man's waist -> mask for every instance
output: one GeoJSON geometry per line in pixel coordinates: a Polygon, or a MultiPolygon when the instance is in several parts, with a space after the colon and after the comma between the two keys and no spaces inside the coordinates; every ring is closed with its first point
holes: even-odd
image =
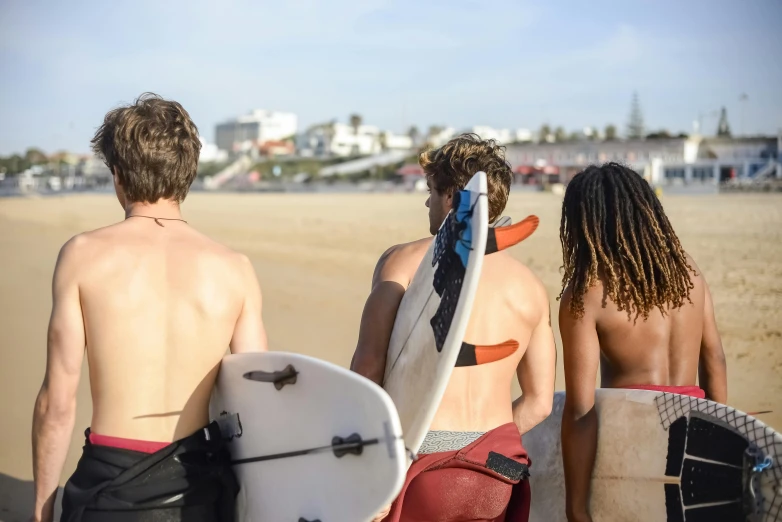
{"type": "Polygon", "coordinates": [[[191,435],[209,423],[208,410],[208,405],[204,405],[203,410],[197,413],[172,410],[168,411],[156,410],[161,413],[150,413],[134,412],[128,408],[123,409],[121,405],[111,406],[104,403],[99,407],[94,407],[91,425],[91,432],[100,437],[108,437],[147,442],[157,445],[164,445],[191,435]]]}

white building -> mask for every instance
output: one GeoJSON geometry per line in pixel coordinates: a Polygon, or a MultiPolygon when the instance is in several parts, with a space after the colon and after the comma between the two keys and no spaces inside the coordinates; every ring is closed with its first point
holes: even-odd
{"type": "Polygon", "coordinates": [[[390,132],[383,132],[380,137],[381,143],[381,148],[388,150],[409,150],[413,148],[414,144],[412,138],[407,135],[394,134],[390,132]]]}
{"type": "Polygon", "coordinates": [[[482,139],[487,140],[494,140],[502,144],[506,144],[514,141],[510,130],[506,129],[497,129],[487,126],[475,126],[466,131],[468,132],[476,134],[482,139]]]}
{"type": "Polygon", "coordinates": [[[437,128],[433,129],[430,129],[430,132],[427,137],[427,141],[430,146],[434,148],[438,148],[442,146],[455,136],[456,132],[454,128],[450,127],[446,127],[441,129],[437,128]],[[435,129],[435,133],[431,131],[435,129]]]}
{"type": "Polygon", "coordinates": [[[515,134],[515,142],[519,142],[523,143],[532,141],[534,136],[532,131],[528,129],[517,129],[514,134],[515,134]]]}
{"type": "Polygon", "coordinates": [[[500,144],[508,144],[518,142],[528,142],[533,140],[533,133],[528,129],[518,129],[514,130],[508,129],[497,129],[487,126],[475,126],[465,131],[476,134],[482,139],[487,140],[494,140],[500,144]]]}
{"type": "Polygon", "coordinates": [[[200,137],[201,147],[199,158],[199,162],[223,162],[228,160],[228,151],[219,149],[216,144],[207,143],[204,138],[200,137]]]}
{"type": "Polygon", "coordinates": [[[382,131],[376,126],[366,125],[354,126],[335,122],[312,126],[305,132],[297,136],[296,143],[299,154],[303,156],[326,157],[340,157],[363,156],[378,154],[385,151],[402,150],[408,150],[413,148],[412,139],[408,136],[382,131]]]}
{"type": "Polygon", "coordinates": [[[294,136],[298,131],[298,119],[296,114],[264,110],[255,110],[249,114],[241,116],[235,120],[216,125],[216,144],[218,149],[226,151],[238,151],[247,150],[260,146],[269,141],[279,141],[294,136]]]}

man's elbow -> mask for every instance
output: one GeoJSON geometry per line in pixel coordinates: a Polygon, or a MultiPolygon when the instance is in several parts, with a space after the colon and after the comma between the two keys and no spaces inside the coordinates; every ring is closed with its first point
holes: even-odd
{"type": "Polygon", "coordinates": [[[553,396],[542,396],[536,399],[535,404],[533,411],[536,418],[540,423],[547,418],[548,418],[551,413],[553,405],[553,396]]]}
{"type": "Polygon", "coordinates": [[[369,358],[356,353],[351,361],[350,370],[374,382],[381,386],[384,372],[384,367],[381,368],[377,362],[369,358]]]}
{"type": "Polygon", "coordinates": [[[553,396],[539,395],[532,396],[528,395],[524,400],[524,416],[532,425],[536,425],[548,418],[552,410],[553,402],[553,396]]]}
{"type": "Polygon", "coordinates": [[[573,421],[578,421],[582,419],[594,410],[594,403],[576,402],[571,399],[566,395],[563,411],[563,419],[566,418],[573,421]]]}
{"type": "Polygon", "coordinates": [[[726,372],[727,364],[726,357],[721,345],[710,350],[702,350],[702,357],[701,364],[704,371],[708,374],[722,375],[726,372]]]}
{"type": "Polygon", "coordinates": [[[44,421],[48,424],[61,425],[68,425],[74,421],[76,409],[76,401],[75,396],[58,396],[52,393],[46,388],[42,388],[35,405],[35,417],[44,421]]]}

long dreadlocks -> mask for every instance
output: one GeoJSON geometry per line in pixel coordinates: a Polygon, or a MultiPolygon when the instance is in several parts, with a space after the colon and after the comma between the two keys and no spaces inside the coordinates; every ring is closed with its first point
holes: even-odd
{"type": "Polygon", "coordinates": [[[646,319],[656,306],[664,316],[668,308],[679,308],[688,301],[693,285],[689,272],[694,272],[660,202],[646,181],[628,167],[613,162],[598,166],[591,166],[576,175],[568,185],[563,202],[560,232],[563,255],[563,277],[560,298],[569,284],[573,290],[569,311],[577,319],[584,315],[584,296],[588,289],[601,279],[611,300],[630,317],[632,312],[646,319]]]}

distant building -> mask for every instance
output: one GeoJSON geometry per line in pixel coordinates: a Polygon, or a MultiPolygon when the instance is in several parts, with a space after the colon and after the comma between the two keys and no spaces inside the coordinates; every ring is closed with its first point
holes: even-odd
{"type": "Polygon", "coordinates": [[[267,157],[288,156],[294,155],[296,151],[294,143],[290,141],[269,140],[259,147],[260,154],[267,157]]]}
{"type": "Polygon", "coordinates": [[[518,142],[528,142],[533,140],[533,133],[528,129],[518,129],[514,130],[508,129],[497,129],[487,126],[475,126],[462,131],[476,134],[481,138],[485,140],[494,140],[499,143],[505,145],[518,142]]]}
{"type": "Polygon", "coordinates": [[[296,138],[296,146],[299,155],[313,157],[353,157],[373,155],[388,151],[406,151],[412,149],[413,143],[410,136],[381,131],[378,127],[369,125],[361,125],[357,127],[336,122],[331,122],[313,126],[296,138]]]}
{"type": "Polygon", "coordinates": [[[107,180],[112,176],[111,172],[104,162],[104,161],[94,156],[89,155],[83,157],[80,162],[78,170],[81,175],[87,178],[98,178],[107,180]]]}
{"type": "Polygon", "coordinates": [[[438,148],[442,146],[455,136],[456,132],[454,128],[450,127],[441,128],[437,127],[431,128],[426,140],[428,145],[433,148],[438,148]]]}
{"type": "Polygon", "coordinates": [[[532,141],[533,137],[533,132],[528,129],[517,129],[515,132],[515,137],[514,141],[523,143],[524,142],[528,142],[532,141]]]}
{"type": "Polygon", "coordinates": [[[517,182],[528,184],[547,182],[567,182],[578,172],[591,164],[598,164],[613,161],[631,166],[653,184],[669,184],[716,183],[735,178],[749,179],[775,172],[780,159],[780,145],[777,137],[727,138],[704,138],[695,136],[688,138],[677,138],[622,141],[618,140],[602,141],[578,140],[564,142],[512,144],[507,146],[506,157],[517,176],[517,182]]]}
{"type": "Polygon", "coordinates": [[[208,143],[203,138],[199,138],[201,142],[201,148],[199,158],[199,162],[209,163],[210,162],[223,162],[228,160],[228,150],[220,150],[216,144],[208,143]]]}
{"type": "Polygon", "coordinates": [[[412,190],[419,191],[425,191],[427,188],[426,176],[422,167],[416,163],[407,163],[398,169],[396,173],[401,179],[403,184],[412,190]]]}
{"type": "Polygon", "coordinates": [[[245,151],[264,145],[268,141],[278,141],[295,136],[298,131],[298,123],[297,114],[264,110],[256,110],[249,114],[241,116],[234,120],[216,125],[216,145],[219,150],[234,152],[245,151]]]}
{"type": "Polygon", "coordinates": [[[494,140],[502,144],[506,144],[515,141],[515,136],[509,129],[496,129],[486,126],[475,126],[465,131],[476,134],[485,140],[494,140]]]}

